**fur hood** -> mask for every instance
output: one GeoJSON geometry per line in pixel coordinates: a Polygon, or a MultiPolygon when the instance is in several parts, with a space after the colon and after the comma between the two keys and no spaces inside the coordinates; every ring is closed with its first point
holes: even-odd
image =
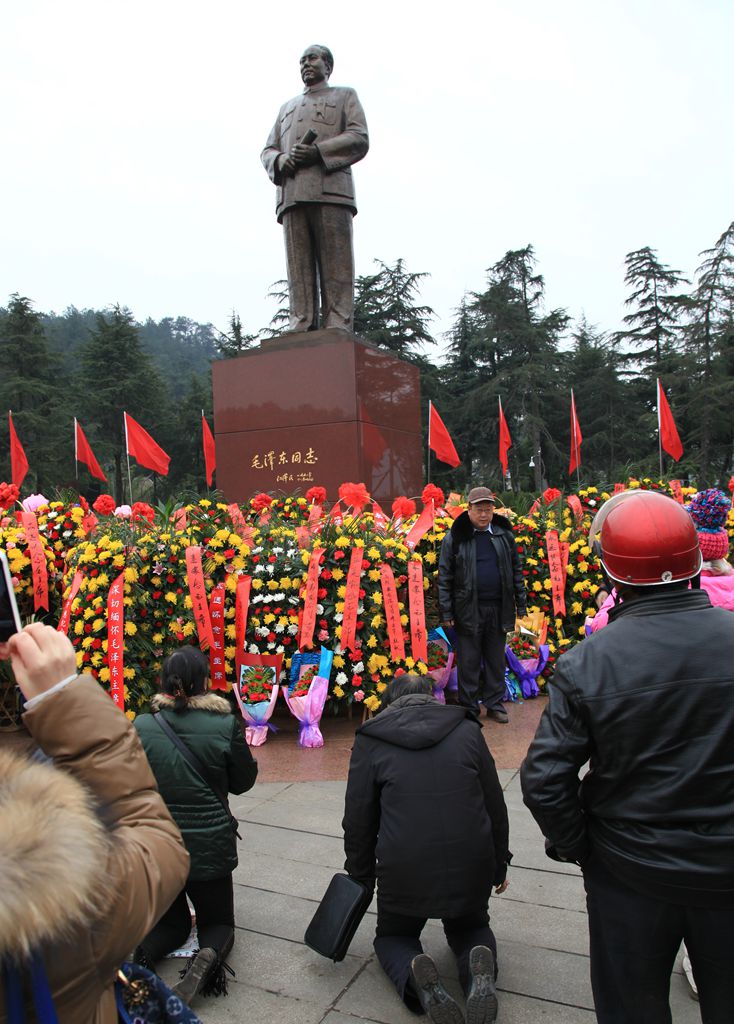
{"type": "MultiPolygon", "coordinates": [[[[465,542],[471,538],[473,534],[474,528],[467,511],[463,511],[453,523],[450,530],[452,538],[455,544],[460,544],[465,542]]],[[[508,518],[500,514],[495,513],[491,522],[493,529],[498,528],[503,528],[512,532],[512,526],[508,518]]]]}
{"type": "Polygon", "coordinates": [[[56,941],[71,931],[99,916],[99,897],[104,888],[109,848],[106,830],[95,812],[91,796],[75,778],[48,763],[39,763],[7,750],[0,750],[0,877],[2,884],[0,903],[0,960],[5,954],[17,959],[26,958],[32,949],[43,943],[56,941]]]}
{"type": "MultiPolygon", "coordinates": [[[[227,700],[210,691],[190,698],[186,707],[181,709],[182,713],[186,710],[200,710],[222,714],[232,714],[232,707],[227,700]]],[[[175,699],[168,694],[158,693],[151,700],[151,708],[154,713],[163,710],[174,710],[175,699]]]]}

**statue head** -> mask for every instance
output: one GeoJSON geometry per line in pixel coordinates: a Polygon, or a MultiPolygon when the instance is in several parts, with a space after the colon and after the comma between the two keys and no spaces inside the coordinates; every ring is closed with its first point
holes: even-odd
{"type": "Polygon", "coordinates": [[[327,47],[317,44],[307,47],[300,59],[300,67],[302,80],[307,87],[328,80],[332,72],[334,63],[333,55],[327,47]]]}

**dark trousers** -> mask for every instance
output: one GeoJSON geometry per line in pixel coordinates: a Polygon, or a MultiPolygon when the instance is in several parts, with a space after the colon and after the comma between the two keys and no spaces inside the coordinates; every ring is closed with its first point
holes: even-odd
{"type": "MultiPolygon", "coordinates": [[[[395,986],[406,1006],[415,1013],[423,1013],[422,1008],[412,982],[411,963],[415,956],[423,952],[420,936],[428,918],[402,915],[385,910],[378,899],[377,927],[374,948],[378,959],[383,969],[395,986]]],[[[479,945],[489,946],[497,956],[496,939],[489,925],[489,913],[484,909],[460,918],[441,918],[447,942],[457,960],[460,981],[465,993],[469,991],[471,982],[469,966],[469,955],[472,948],[479,945]]]]}
{"type": "Polygon", "coordinates": [[[478,712],[478,703],[481,699],[488,710],[502,707],[502,700],[505,690],[505,635],[501,623],[501,603],[479,605],[479,628],[476,633],[468,634],[460,632],[461,625],[457,623],[457,658],[458,692],[460,704],[478,712]]]}
{"type": "Polygon", "coordinates": [[[697,908],[669,903],[643,895],[615,877],[595,855],[584,867],[590,933],[592,990],[599,1024],[672,1024],[669,1002],[670,977],[681,941],[685,939],[699,993],[702,1024],[730,1024],[734,1019],[734,972],[731,961],[731,948],[734,937],[734,910],[697,908]]]}
{"type": "Polygon", "coordinates": [[[185,943],[191,931],[192,921],[186,897],[190,897],[196,916],[197,931],[200,948],[211,947],[224,956],[229,952],[234,935],[233,883],[231,873],[220,878],[203,881],[188,880],[185,887],[141,944],[148,959],[154,963],[185,943]]]}

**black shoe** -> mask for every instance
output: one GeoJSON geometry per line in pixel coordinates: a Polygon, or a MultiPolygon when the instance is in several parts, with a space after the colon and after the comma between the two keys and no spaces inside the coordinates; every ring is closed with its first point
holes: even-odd
{"type": "Polygon", "coordinates": [[[487,711],[487,717],[500,724],[507,724],[509,721],[509,717],[506,711],[500,708],[489,708],[487,711]]]}
{"type": "Polygon", "coordinates": [[[471,976],[471,986],[467,1001],[466,1024],[488,1024],[497,1020],[498,1001],[495,983],[495,958],[492,950],[485,946],[476,946],[471,950],[469,963],[471,976]]]}
{"type": "Polygon", "coordinates": [[[182,973],[181,980],[172,989],[173,993],[179,997],[183,1002],[190,1005],[191,1001],[205,988],[210,976],[217,968],[219,961],[217,951],[210,947],[204,947],[188,960],[188,965],[182,973]]]}
{"type": "Polygon", "coordinates": [[[433,960],[428,954],[420,954],[414,958],[411,964],[411,973],[418,998],[425,1013],[434,1024],[464,1024],[464,1017],[458,1005],[444,988],[433,960]]]}

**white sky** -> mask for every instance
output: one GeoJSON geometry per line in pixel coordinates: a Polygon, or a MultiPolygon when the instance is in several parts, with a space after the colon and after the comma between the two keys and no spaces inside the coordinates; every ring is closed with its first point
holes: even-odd
{"type": "Polygon", "coordinates": [[[514,0],[373,0],[369,3],[236,0],[27,0],[4,7],[0,49],[2,107],[0,305],[14,290],[31,297],[42,311],[127,304],[138,319],[183,315],[225,329],[233,307],[252,333],[266,325],[274,309],[267,287],[285,274],[281,230],[274,217],[274,190],[258,158],[281,103],[301,91],[297,60],[308,43],[323,42],[336,56],[332,84],[356,87],[367,114],[371,151],[354,169],[359,213],[355,221],[356,273],[370,273],[374,256],[389,263],[402,256],[411,271],[430,271],[421,299],[436,310],[435,333],[447,330],[464,290],[482,290],[486,269],[511,249],[533,243],[546,284],[548,306],[562,306],[607,330],[618,328],[623,311],[625,253],[650,244],[664,262],[689,274],[734,217],[732,48],[734,16],[732,0],[514,0]]]}

